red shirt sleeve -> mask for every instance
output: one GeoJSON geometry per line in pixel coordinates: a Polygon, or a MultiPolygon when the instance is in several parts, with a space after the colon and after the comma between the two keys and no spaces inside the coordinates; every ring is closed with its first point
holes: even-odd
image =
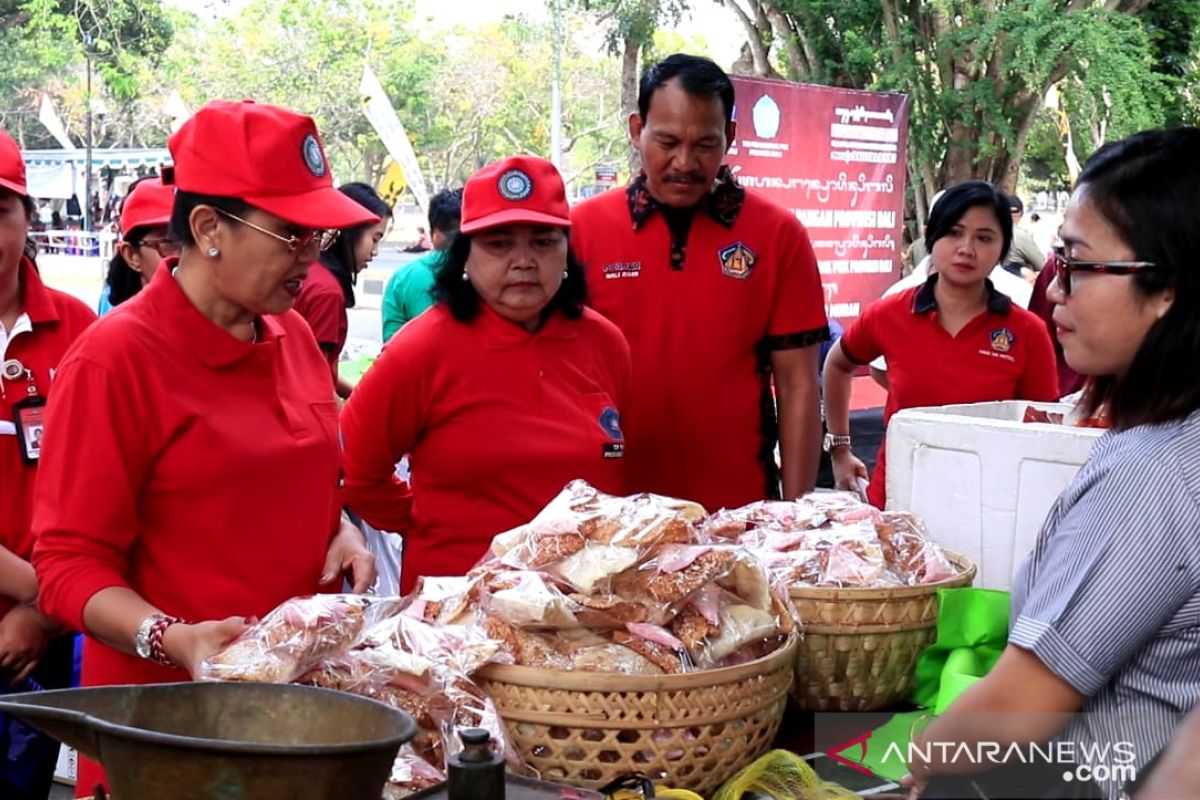
{"type": "Polygon", "coordinates": [[[397,332],[357,386],[340,414],[347,505],[379,530],[403,533],[412,526],[412,497],[410,487],[395,475],[395,464],[411,450],[427,423],[432,399],[427,387],[437,365],[424,363],[418,330],[397,332]]]}
{"type": "Polygon", "coordinates": [[[296,309],[306,320],[323,355],[329,364],[335,381],[337,377],[337,367],[338,351],[340,346],[341,316],[344,311],[344,298],[339,294],[322,290],[318,287],[306,293],[302,302],[297,300],[296,309]]]}
{"type": "Polygon", "coordinates": [[[1056,358],[1053,345],[1044,323],[1040,318],[1030,314],[1028,318],[1028,335],[1030,342],[1026,366],[1020,378],[1018,389],[1018,399],[1041,401],[1056,401],[1060,398],[1056,358]]]}
{"type": "MultiPolygon", "coordinates": [[[[784,223],[780,246],[778,283],[768,330],[769,336],[784,336],[822,331],[829,325],[825,311],[824,294],[816,259],[807,231],[796,219],[789,219],[784,223]]],[[[811,343],[819,343],[819,338],[811,343]]]]}
{"type": "Polygon", "coordinates": [[[873,302],[865,307],[858,317],[847,326],[840,340],[842,350],[849,360],[860,365],[868,364],[883,354],[881,332],[884,326],[883,318],[892,303],[898,302],[911,303],[909,291],[873,302]]]}
{"type": "Polygon", "coordinates": [[[83,630],[83,608],[95,593],[109,587],[127,587],[127,554],[138,532],[137,491],[150,467],[150,452],[139,423],[151,412],[133,392],[128,392],[101,366],[81,358],[69,360],[60,368],[47,408],[46,433],[35,491],[33,528],[36,539],[32,559],[39,583],[39,606],[45,613],[79,630],[83,630]],[[93,473],[107,476],[104,482],[78,481],[75,468],[78,463],[89,463],[93,473]]]}

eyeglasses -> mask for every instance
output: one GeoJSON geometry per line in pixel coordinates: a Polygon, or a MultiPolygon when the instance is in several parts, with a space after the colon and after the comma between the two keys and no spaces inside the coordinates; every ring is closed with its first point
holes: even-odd
{"type": "Polygon", "coordinates": [[[179,243],[174,240],[167,238],[159,239],[145,239],[137,241],[133,243],[136,247],[143,247],[155,250],[162,258],[178,255],[181,251],[179,243]]]}
{"type": "Polygon", "coordinates": [[[1149,261],[1090,261],[1073,259],[1066,255],[1066,247],[1058,246],[1052,250],[1052,261],[1055,268],[1057,284],[1065,296],[1070,296],[1072,292],[1072,272],[1088,272],[1118,275],[1129,275],[1158,269],[1158,265],[1149,261]]]}
{"type": "Polygon", "coordinates": [[[320,253],[328,250],[338,239],[340,231],[333,229],[317,229],[309,231],[299,236],[284,236],[259,226],[227,211],[213,207],[219,214],[284,243],[287,247],[290,254],[306,250],[310,245],[316,242],[320,253]]]}

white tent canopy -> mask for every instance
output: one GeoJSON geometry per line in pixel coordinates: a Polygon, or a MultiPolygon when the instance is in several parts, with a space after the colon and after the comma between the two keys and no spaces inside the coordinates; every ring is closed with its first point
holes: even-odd
{"type": "MultiPolygon", "coordinates": [[[[29,195],[39,198],[69,198],[73,195],[82,198],[84,191],[86,160],[86,150],[45,149],[41,150],[23,150],[22,154],[26,165],[29,195]]],[[[92,166],[94,174],[103,168],[121,170],[145,167],[160,168],[171,163],[170,152],[165,148],[94,148],[92,152],[92,166]]]]}

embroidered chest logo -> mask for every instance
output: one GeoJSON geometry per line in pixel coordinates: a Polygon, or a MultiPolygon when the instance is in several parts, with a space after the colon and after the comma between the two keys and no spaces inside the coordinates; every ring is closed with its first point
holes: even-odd
{"type": "Polygon", "coordinates": [[[1006,327],[1002,327],[992,331],[989,335],[990,342],[992,350],[998,353],[1005,354],[1009,353],[1015,343],[1016,338],[1012,331],[1006,327]]]}
{"type": "Polygon", "coordinates": [[[620,424],[619,412],[613,406],[606,406],[602,411],[598,419],[599,426],[612,441],[604,443],[602,447],[602,457],[606,459],[622,458],[624,453],[624,439],[620,424]]]}
{"type": "Polygon", "coordinates": [[[635,278],[639,277],[642,265],[640,261],[634,261],[630,262],[616,262],[605,264],[602,268],[602,273],[605,279],[609,280],[627,278],[635,278]]]}
{"type": "Polygon", "coordinates": [[[740,279],[749,279],[757,259],[756,254],[740,240],[720,250],[718,254],[723,274],[729,277],[740,279]]]}

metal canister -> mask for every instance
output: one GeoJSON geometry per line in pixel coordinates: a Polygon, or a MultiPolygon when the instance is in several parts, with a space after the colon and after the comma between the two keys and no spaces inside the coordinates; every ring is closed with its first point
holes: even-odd
{"type": "Polygon", "coordinates": [[[449,758],[447,787],[449,800],[505,800],[505,762],[502,755],[493,751],[489,731],[479,728],[462,729],[459,734],[464,750],[449,758]]]}

